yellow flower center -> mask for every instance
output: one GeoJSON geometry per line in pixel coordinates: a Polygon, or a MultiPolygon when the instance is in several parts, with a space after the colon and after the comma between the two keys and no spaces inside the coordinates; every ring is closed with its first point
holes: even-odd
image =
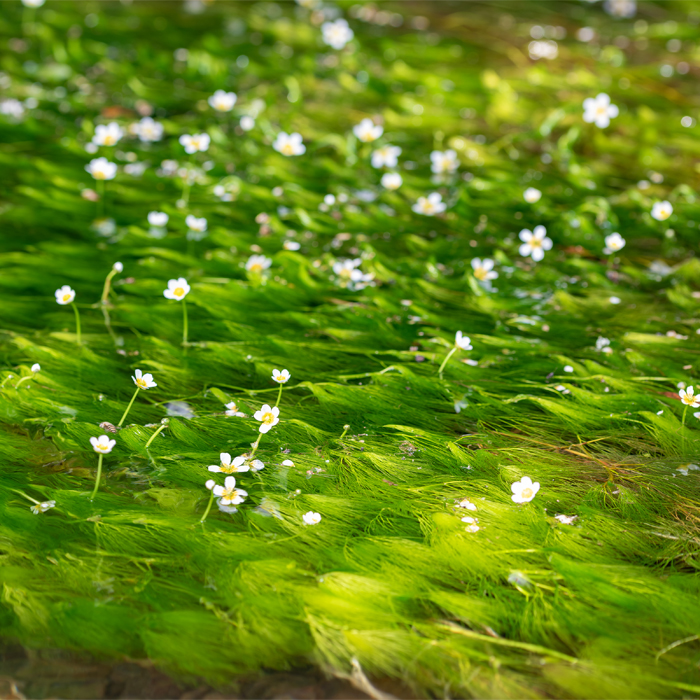
{"type": "Polygon", "coordinates": [[[182,287],[178,287],[173,290],[173,294],[176,296],[184,296],[184,290],[182,287]]]}
{"type": "Polygon", "coordinates": [[[429,213],[433,212],[435,208],[433,204],[433,203],[430,202],[426,200],[423,203],[423,208],[424,212],[429,213]]]}
{"type": "Polygon", "coordinates": [[[607,107],[603,105],[597,107],[596,113],[600,116],[606,115],[607,111],[607,107]]]}
{"type": "Polygon", "coordinates": [[[531,498],[533,494],[533,492],[531,488],[526,488],[521,491],[521,497],[527,499],[531,498]]]}
{"type": "Polygon", "coordinates": [[[252,272],[262,272],[263,269],[261,264],[259,263],[255,263],[250,266],[249,271],[252,272]]]}
{"type": "Polygon", "coordinates": [[[69,302],[71,299],[71,295],[69,294],[64,294],[62,298],[63,301],[65,302],[69,302]]]}
{"type": "Polygon", "coordinates": [[[693,394],[689,393],[687,393],[682,397],[682,401],[686,404],[691,405],[695,402],[696,398],[693,394]]]}
{"type": "Polygon", "coordinates": [[[140,377],[142,378],[136,378],[136,385],[140,388],[144,389],[147,388],[147,384],[144,378],[140,377]]]}
{"type": "Polygon", "coordinates": [[[271,412],[267,412],[262,415],[262,420],[261,422],[266,424],[270,424],[274,422],[275,418],[274,414],[270,411],[271,412]]]}
{"type": "Polygon", "coordinates": [[[533,248],[541,248],[542,246],[542,242],[541,240],[534,237],[527,243],[533,248]]]}
{"type": "Polygon", "coordinates": [[[104,145],[109,146],[114,145],[115,141],[116,142],[115,138],[111,135],[106,135],[104,138],[104,145]]]}
{"type": "Polygon", "coordinates": [[[282,146],[281,150],[283,154],[288,155],[293,155],[293,147],[290,143],[286,143],[282,146]]]}
{"type": "Polygon", "coordinates": [[[480,280],[486,280],[488,272],[487,271],[484,267],[479,267],[475,269],[474,274],[475,277],[480,280]]]}

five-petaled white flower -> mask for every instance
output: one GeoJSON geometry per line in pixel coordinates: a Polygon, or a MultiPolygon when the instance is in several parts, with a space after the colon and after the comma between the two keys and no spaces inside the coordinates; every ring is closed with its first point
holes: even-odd
{"type": "Polygon", "coordinates": [[[573,516],[568,516],[563,514],[559,514],[554,516],[560,523],[569,525],[575,523],[573,522],[579,517],[575,515],[573,516]]]}
{"type": "Polygon", "coordinates": [[[461,521],[467,523],[467,527],[465,529],[467,532],[474,533],[480,530],[480,528],[477,523],[478,523],[478,519],[468,516],[461,517],[461,521]]]}
{"type": "Polygon", "coordinates": [[[229,474],[247,472],[251,469],[244,455],[238,456],[232,460],[230,453],[220,453],[220,465],[212,465],[208,466],[208,471],[212,472],[229,474]]]}
{"type": "Polygon", "coordinates": [[[179,137],[179,143],[184,147],[187,154],[193,154],[199,151],[203,152],[208,150],[210,143],[210,138],[207,133],[190,135],[186,134],[179,137]]]}
{"type": "Polygon", "coordinates": [[[531,501],[539,491],[540,485],[537,481],[533,483],[530,477],[524,476],[519,482],[514,482],[511,486],[512,494],[511,499],[516,503],[525,503],[531,501]]]}
{"type": "Polygon", "coordinates": [[[103,454],[106,454],[110,452],[116,444],[116,440],[110,439],[107,435],[103,435],[98,438],[96,437],[90,437],[90,442],[95,452],[103,454]]]}
{"type": "Polygon", "coordinates": [[[176,300],[183,300],[190,290],[190,287],[185,278],[179,278],[177,279],[172,279],[168,281],[168,288],[163,293],[166,298],[176,300]]]}
{"type": "Polygon", "coordinates": [[[56,506],[56,500],[51,500],[44,502],[38,503],[30,507],[33,513],[36,514],[43,513],[56,506]]]}
{"type": "Polygon", "coordinates": [[[489,281],[498,278],[498,272],[493,271],[494,261],[487,258],[482,260],[478,258],[474,258],[471,262],[472,267],[474,271],[474,277],[481,281],[489,281]]]}
{"type": "Polygon", "coordinates": [[[663,221],[669,218],[673,212],[673,208],[669,201],[662,201],[660,202],[655,202],[652,207],[651,216],[655,219],[659,221],[663,221]]]}
{"type": "Polygon", "coordinates": [[[203,217],[199,218],[194,216],[190,214],[186,218],[185,222],[189,230],[194,232],[203,233],[207,231],[207,219],[203,217]]]}
{"type": "Polygon", "coordinates": [[[281,371],[277,369],[272,369],[272,379],[279,384],[283,384],[287,382],[290,378],[290,373],[286,368],[281,371]]]}
{"type": "Polygon", "coordinates": [[[155,121],[150,117],[145,117],[135,124],[135,132],[136,134],[142,142],[155,142],[161,140],[164,130],[164,126],[160,123],[155,121]]]}
{"type": "Polygon", "coordinates": [[[158,386],[153,380],[153,375],[149,373],[143,374],[140,369],[135,369],[135,375],[132,375],[132,379],[137,387],[144,390],[158,386]]]}
{"type": "Polygon", "coordinates": [[[583,105],[584,111],[583,120],[588,123],[593,123],[600,128],[606,128],[610,123],[611,118],[617,117],[619,113],[619,108],[615,105],[610,103],[610,97],[605,93],[600,93],[594,98],[588,98],[584,100],[583,105]]]}
{"type": "Polygon", "coordinates": [[[272,260],[263,255],[251,255],[246,263],[245,267],[248,272],[261,274],[271,266],[272,260]]]}
{"type": "Polygon", "coordinates": [[[283,155],[288,156],[300,155],[305,153],[306,149],[301,135],[297,132],[289,134],[285,132],[280,132],[272,145],[274,149],[283,155]]]}
{"type": "Polygon", "coordinates": [[[116,176],[117,170],[117,164],[108,161],[105,157],[101,157],[91,160],[89,164],[85,166],[85,170],[97,180],[111,180],[116,176]]]}
{"type": "Polygon", "coordinates": [[[431,171],[437,174],[445,172],[452,173],[458,169],[460,163],[457,157],[456,151],[452,149],[449,149],[443,152],[435,150],[430,153],[431,162],[431,171]]]}
{"type": "Polygon", "coordinates": [[[34,363],[30,368],[33,373],[38,373],[41,369],[41,368],[40,364],[36,363],[34,363]]]}
{"type": "Polygon", "coordinates": [[[279,422],[279,408],[276,406],[271,408],[268,404],[264,404],[254,415],[255,420],[262,422],[259,428],[259,432],[266,433],[279,422]]]}
{"type": "Polygon", "coordinates": [[[163,212],[155,211],[151,211],[148,215],[148,221],[151,226],[160,227],[166,226],[169,220],[169,215],[163,212]]]}
{"type": "Polygon", "coordinates": [[[371,157],[371,163],[372,167],[377,168],[387,167],[392,168],[396,167],[398,163],[398,157],[402,151],[401,147],[389,145],[385,145],[373,151],[371,157]]]}
{"type": "Polygon", "coordinates": [[[225,415],[231,417],[245,417],[245,414],[239,411],[236,403],[232,401],[224,405],[226,409],[225,415]]]}
{"type": "Polygon", "coordinates": [[[604,254],[610,254],[619,251],[625,246],[626,242],[619,233],[615,232],[605,237],[605,245],[604,254]]]}
{"type": "Polygon", "coordinates": [[[372,142],[382,136],[383,132],[383,127],[380,125],[375,125],[371,118],[365,118],[358,124],[353,127],[353,131],[356,137],[361,141],[367,143],[372,142]]]}
{"type": "Polygon", "coordinates": [[[336,261],[333,265],[333,272],[344,282],[354,282],[362,280],[363,274],[359,267],[362,261],[359,257],[354,259],[345,259],[336,261]]]}
{"type": "Polygon", "coordinates": [[[309,511],[302,516],[303,522],[307,525],[313,525],[317,524],[321,521],[322,517],[318,512],[309,511]]]}
{"type": "Polygon", "coordinates": [[[530,187],[525,190],[523,195],[526,202],[531,203],[535,203],[541,199],[542,193],[541,191],[532,187],[530,187]]]}
{"type": "Polygon", "coordinates": [[[455,335],[455,346],[463,350],[471,350],[473,349],[470,343],[470,337],[463,335],[462,331],[457,331],[455,335]]]}
{"type": "Polygon", "coordinates": [[[428,216],[432,216],[444,212],[447,205],[442,201],[442,197],[440,193],[434,192],[425,197],[419,197],[416,203],[412,206],[412,210],[416,213],[428,216]]]}
{"type": "Polygon", "coordinates": [[[527,229],[520,230],[519,237],[523,243],[519,248],[519,254],[526,257],[531,256],[534,261],[539,262],[544,258],[544,252],[552,248],[552,240],[546,236],[546,228],[541,225],[537,225],[532,232],[527,229]]]}
{"type": "Polygon", "coordinates": [[[214,495],[220,498],[220,504],[225,505],[236,505],[242,503],[248,494],[245,490],[235,488],[236,482],[235,478],[231,476],[226,477],[224,486],[218,485],[213,486],[213,491],[214,495]]]}
{"type": "Polygon", "coordinates": [[[401,186],[403,182],[402,178],[400,174],[395,172],[390,172],[384,174],[381,179],[381,185],[389,190],[396,190],[401,186]]]}
{"type": "Polygon", "coordinates": [[[69,285],[64,285],[55,291],[55,295],[56,301],[59,305],[66,305],[70,303],[74,300],[76,293],[69,285]]]}
{"type": "Polygon", "coordinates": [[[220,89],[207,99],[209,104],[215,110],[223,112],[227,112],[232,110],[237,100],[237,95],[232,92],[228,92],[220,89]]]}
{"type": "Polygon", "coordinates": [[[354,35],[352,30],[345,19],[340,18],[335,21],[324,22],[321,28],[323,41],[326,44],[337,50],[343,49],[346,44],[353,39],[354,35]]]}
{"type": "Polygon", "coordinates": [[[91,142],[98,146],[114,146],[123,137],[124,133],[120,126],[116,122],[112,122],[106,125],[97,125],[95,128],[95,133],[91,142]]]}
{"type": "Polygon", "coordinates": [[[679,396],[681,400],[686,406],[695,407],[700,406],[700,396],[694,395],[694,390],[693,386],[690,386],[685,389],[679,389],[679,396]]]}

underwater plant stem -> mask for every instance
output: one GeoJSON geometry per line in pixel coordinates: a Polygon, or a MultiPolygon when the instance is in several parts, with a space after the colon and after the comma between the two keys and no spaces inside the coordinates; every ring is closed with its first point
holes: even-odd
{"type": "Polygon", "coordinates": [[[279,406],[279,405],[281,398],[283,386],[283,384],[280,384],[277,399],[275,405],[275,406],[279,406]]]}
{"type": "Polygon", "coordinates": [[[342,440],[350,428],[350,424],[346,424],[340,437],[339,440],[342,440]]]}
{"type": "Polygon", "coordinates": [[[112,278],[117,274],[117,270],[113,268],[108,274],[105,280],[101,300],[101,304],[106,304],[110,290],[111,282],[112,278]]]}
{"type": "Polygon", "coordinates": [[[168,425],[164,423],[159,427],[149,439],[145,445],[145,449],[147,449],[151,444],[158,434],[160,434],[167,426],[168,425]]]}
{"type": "Polygon", "coordinates": [[[104,456],[101,452],[98,457],[98,465],[97,472],[94,489],[91,495],[90,500],[94,500],[98,490],[101,477],[102,470],[103,456],[104,456]]]}
{"type": "Polygon", "coordinates": [[[188,341],[188,321],[186,301],[183,297],[182,303],[183,313],[183,343],[182,341],[183,346],[186,346],[188,341]]]}
{"type": "Polygon", "coordinates": [[[40,502],[24,493],[24,492],[14,489],[8,489],[26,498],[36,504],[40,504],[40,502]]]}
{"type": "Polygon", "coordinates": [[[205,511],[205,512],[200,520],[200,523],[204,523],[211,509],[214,499],[214,494],[212,489],[209,502],[205,511]]]}
{"type": "Polygon", "coordinates": [[[81,346],[81,326],[79,312],[76,304],[74,302],[72,305],[74,310],[76,322],[76,328],[77,344],[81,346]]]}
{"type": "Polygon", "coordinates": [[[251,459],[255,453],[258,447],[262,437],[263,433],[259,433],[258,437],[252,448],[250,455],[251,459]]]}
{"type": "Polygon", "coordinates": [[[135,392],[133,396],[118,424],[118,427],[121,427],[131,408],[134,402],[134,401],[140,390],[140,387],[137,387],[135,392]]]}
{"type": "Polygon", "coordinates": [[[98,192],[97,213],[97,218],[99,219],[104,217],[105,205],[104,207],[105,189],[105,180],[99,178],[96,182],[98,192]]]}
{"type": "Polygon", "coordinates": [[[29,379],[35,375],[31,374],[33,375],[28,375],[20,379],[15,386],[15,390],[16,389],[25,381],[29,379]]]}
{"type": "Polygon", "coordinates": [[[454,346],[451,350],[446,356],[443,361],[439,369],[438,373],[440,378],[442,379],[443,372],[444,368],[451,357],[456,351],[458,347],[454,346]]]}

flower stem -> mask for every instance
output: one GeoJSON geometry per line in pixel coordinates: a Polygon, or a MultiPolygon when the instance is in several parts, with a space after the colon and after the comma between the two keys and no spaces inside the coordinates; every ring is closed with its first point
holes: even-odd
{"type": "Polygon", "coordinates": [[[136,397],[140,391],[140,387],[137,387],[135,392],[123,415],[118,424],[118,427],[121,427],[133,404],[136,397]]]}
{"type": "Polygon", "coordinates": [[[145,449],[147,449],[151,444],[157,435],[161,433],[167,426],[167,423],[163,423],[154,433],[149,439],[145,445],[145,449]]]}
{"type": "Polygon", "coordinates": [[[442,379],[443,373],[444,368],[451,357],[456,351],[458,347],[454,346],[451,350],[446,356],[443,361],[439,369],[439,375],[440,379],[442,379]]]}
{"type": "Polygon", "coordinates": [[[102,469],[103,458],[104,454],[100,453],[98,459],[98,467],[97,472],[94,489],[91,495],[90,500],[94,500],[98,490],[101,477],[102,469]]]}
{"type": "Polygon", "coordinates": [[[684,407],[684,410],[682,416],[682,446],[683,454],[685,454],[685,422],[688,406],[687,403],[684,407]]]}
{"type": "Polygon", "coordinates": [[[19,380],[15,386],[15,390],[16,389],[25,381],[31,378],[34,375],[27,375],[19,380]]]}
{"type": "Polygon", "coordinates": [[[214,495],[213,490],[212,488],[210,499],[207,507],[205,511],[205,512],[200,520],[200,523],[204,523],[211,509],[214,499],[214,495]]]}
{"type": "Polygon", "coordinates": [[[117,274],[117,270],[113,268],[108,274],[105,280],[101,300],[101,304],[106,304],[110,290],[111,282],[112,278],[117,274]]]}
{"type": "Polygon", "coordinates": [[[79,312],[76,304],[74,302],[72,305],[74,310],[76,322],[76,326],[77,344],[81,346],[81,326],[79,312]]]}
{"type": "Polygon", "coordinates": [[[283,386],[282,382],[281,384],[280,382],[279,389],[277,400],[275,404],[275,406],[279,406],[279,405],[281,398],[283,386]]]}
{"type": "Polygon", "coordinates": [[[346,424],[340,437],[339,440],[342,440],[350,428],[350,424],[346,424]]]}
{"type": "Polygon", "coordinates": [[[259,433],[258,437],[252,448],[250,455],[251,459],[255,453],[258,447],[263,434],[264,433],[259,433]]]}
{"type": "Polygon", "coordinates": [[[21,495],[31,501],[35,504],[39,505],[41,503],[40,502],[24,493],[24,492],[14,489],[8,489],[16,493],[21,495]]]}
{"type": "Polygon", "coordinates": [[[183,343],[182,341],[183,346],[186,346],[188,341],[188,319],[187,312],[186,301],[183,297],[182,301],[183,315],[183,343]]]}

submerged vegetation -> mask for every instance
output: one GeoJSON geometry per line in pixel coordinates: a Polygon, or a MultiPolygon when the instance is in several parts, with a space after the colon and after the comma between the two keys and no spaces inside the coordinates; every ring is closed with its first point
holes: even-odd
{"type": "Polygon", "coordinates": [[[33,649],[67,648],[105,659],[149,659],[176,678],[229,686],[244,676],[315,666],[379,697],[370,684],[397,677],[417,695],[435,697],[696,697],[700,691],[700,402],[696,394],[700,331],[698,104],[693,73],[700,54],[700,15],[692,2],[359,4],[322,2],[46,3],[4,3],[0,26],[0,327],[0,572],[0,636],[33,649]]]}

